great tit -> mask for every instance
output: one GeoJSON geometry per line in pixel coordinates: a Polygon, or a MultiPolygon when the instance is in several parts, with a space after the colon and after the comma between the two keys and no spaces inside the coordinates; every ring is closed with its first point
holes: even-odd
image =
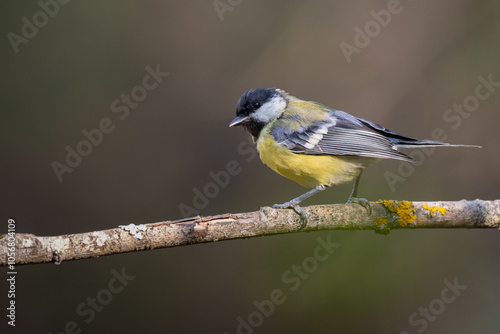
{"type": "Polygon", "coordinates": [[[305,101],[290,95],[282,90],[274,88],[260,88],[246,91],[239,99],[236,106],[236,117],[229,126],[243,126],[253,137],[262,162],[278,173],[306,187],[313,189],[300,196],[282,204],[274,204],[273,208],[293,208],[301,217],[301,228],[307,225],[307,213],[299,206],[300,202],[330,186],[347,182],[355,179],[353,189],[347,203],[358,203],[365,207],[370,214],[371,210],[368,200],[356,197],[360,178],[364,168],[380,159],[392,159],[412,162],[412,158],[398,151],[398,148],[431,147],[441,146],[456,147],[479,147],[471,145],[457,145],[434,141],[417,139],[400,135],[370,121],[353,116],[345,112],[333,109],[313,101],[305,101]]]}

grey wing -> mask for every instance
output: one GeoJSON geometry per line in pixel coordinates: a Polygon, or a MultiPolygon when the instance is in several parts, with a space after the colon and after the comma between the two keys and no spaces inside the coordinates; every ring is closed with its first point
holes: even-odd
{"type": "Polygon", "coordinates": [[[327,119],[323,121],[304,127],[297,131],[289,131],[282,129],[276,129],[271,132],[275,140],[285,146],[293,152],[298,154],[319,155],[350,156],[354,156],[384,159],[394,159],[406,161],[413,161],[413,159],[398,151],[393,142],[382,133],[365,124],[359,119],[346,113],[339,111],[331,111],[327,119]]]}

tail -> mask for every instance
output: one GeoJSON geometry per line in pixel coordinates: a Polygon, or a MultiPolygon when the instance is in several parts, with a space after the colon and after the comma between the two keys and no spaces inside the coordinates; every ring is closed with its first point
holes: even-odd
{"type": "MultiPolygon", "coordinates": [[[[387,137],[397,148],[410,148],[433,147],[461,147],[478,148],[482,148],[481,146],[471,145],[455,144],[451,144],[443,142],[433,141],[424,139],[424,140],[401,136],[402,135],[397,135],[397,137],[387,137]]],[[[401,152],[397,152],[409,159],[398,159],[401,160],[414,162],[416,160],[411,157],[401,152]]]]}
{"type": "Polygon", "coordinates": [[[473,145],[453,144],[442,142],[428,140],[424,139],[424,140],[407,137],[402,136],[398,135],[397,137],[387,137],[393,144],[399,148],[407,148],[430,147],[465,147],[478,148],[482,148],[481,146],[473,145]]]}
{"type": "Polygon", "coordinates": [[[465,147],[482,148],[481,146],[473,145],[451,144],[442,142],[434,141],[423,139],[418,139],[405,136],[396,133],[380,125],[370,121],[364,120],[366,119],[356,118],[360,121],[365,125],[374,130],[382,134],[392,142],[396,147],[401,148],[407,148],[430,147],[465,147]]]}

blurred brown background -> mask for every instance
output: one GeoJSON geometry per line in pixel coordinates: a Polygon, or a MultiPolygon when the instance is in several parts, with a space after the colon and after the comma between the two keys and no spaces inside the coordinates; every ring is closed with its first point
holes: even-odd
{"type": "MultiPolygon", "coordinates": [[[[143,1],[71,2],[55,6],[53,1],[44,2],[54,17],[37,13],[45,9],[37,2],[4,1],[1,8],[3,38],[1,51],[2,113],[1,233],[6,233],[8,217],[16,220],[18,232],[51,235],[106,229],[129,223],[143,223],[181,218],[180,204],[193,206],[194,191],[211,182],[210,172],[224,171],[228,162],[235,159],[242,170],[200,211],[202,215],[256,210],[261,206],[281,203],[304,192],[300,186],[272,172],[250,153],[238,154],[238,146],[249,137],[242,129],[229,129],[238,97],[249,88],[279,87],[302,99],[313,100],[376,122],[405,135],[429,139],[434,128],[443,128],[449,142],[482,145],[483,149],[438,149],[392,190],[384,176],[386,172],[398,173],[398,161],[384,161],[365,171],[359,193],[371,200],[384,199],[429,200],[498,199],[500,88],[496,88],[467,118],[446,122],[445,111],[475,94],[479,75],[500,83],[500,3],[493,1],[402,1],[390,19],[377,24],[373,14],[388,9],[388,1],[218,1],[219,14],[212,1],[143,1]],[[107,117],[115,128],[69,173],[64,173],[60,183],[51,164],[65,162],[67,145],[74,149],[85,137],[81,130],[93,130],[107,117]],[[369,44],[346,59],[339,45],[343,42],[355,46],[355,28],[365,29],[366,23],[371,30],[369,44]],[[140,90],[148,67],[157,68],[170,74],[151,91],[140,90]],[[40,24],[37,34],[14,47],[9,40],[9,32],[22,37],[23,19],[40,24]],[[110,104],[132,92],[141,99],[123,120],[125,111],[114,113],[110,104]]],[[[82,333],[138,332],[167,333],[238,333],[238,317],[254,323],[256,328],[240,327],[239,333],[489,333],[498,331],[500,277],[498,232],[493,230],[394,230],[387,238],[372,232],[316,232],[216,243],[62,263],[17,267],[17,326],[8,330],[21,333],[60,333],[71,320],[82,333]],[[312,255],[320,237],[341,245],[293,291],[281,276],[312,255]],[[267,317],[258,318],[254,301],[268,300],[273,289],[283,290],[286,300],[267,317]],[[108,283],[121,269],[135,278],[109,301],[108,283]],[[442,301],[442,291],[456,279],[464,288],[452,303],[442,301]],[[78,314],[77,307],[97,296],[107,304],[94,313],[78,314]]],[[[352,186],[345,184],[314,197],[304,205],[344,202],[352,186]]],[[[3,311],[1,328],[8,325],[3,311]]],[[[2,299],[7,294],[2,282],[2,299]]],[[[127,106],[120,101],[115,107],[127,106]]]]}

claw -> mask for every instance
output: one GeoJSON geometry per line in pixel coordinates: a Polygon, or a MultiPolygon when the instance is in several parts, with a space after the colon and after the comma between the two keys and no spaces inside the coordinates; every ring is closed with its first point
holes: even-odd
{"type": "Polygon", "coordinates": [[[276,204],[272,206],[273,208],[284,209],[290,208],[294,210],[300,217],[301,223],[299,230],[304,228],[308,222],[308,216],[306,212],[297,204],[301,203],[304,200],[317,193],[327,188],[326,186],[320,184],[313,189],[298,197],[291,200],[291,201],[281,204],[276,204]]]}
{"type": "Polygon", "coordinates": [[[300,217],[301,224],[299,230],[300,230],[306,227],[308,222],[308,216],[307,214],[300,206],[296,205],[292,207],[294,208],[293,209],[300,217]]]}
{"type": "Polygon", "coordinates": [[[275,204],[271,207],[273,208],[282,209],[293,208],[298,204],[291,201],[280,204],[275,204]]]}
{"type": "Polygon", "coordinates": [[[295,204],[293,200],[282,204],[275,204],[271,207],[273,208],[282,209],[293,209],[300,217],[301,224],[299,230],[300,230],[307,226],[308,218],[308,216],[306,212],[297,204],[295,204]]]}
{"type": "Polygon", "coordinates": [[[355,203],[360,205],[366,209],[368,214],[370,215],[372,211],[370,203],[367,199],[363,198],[352,197],[345,203],[347,204],[351,203],[355,203]]]}

